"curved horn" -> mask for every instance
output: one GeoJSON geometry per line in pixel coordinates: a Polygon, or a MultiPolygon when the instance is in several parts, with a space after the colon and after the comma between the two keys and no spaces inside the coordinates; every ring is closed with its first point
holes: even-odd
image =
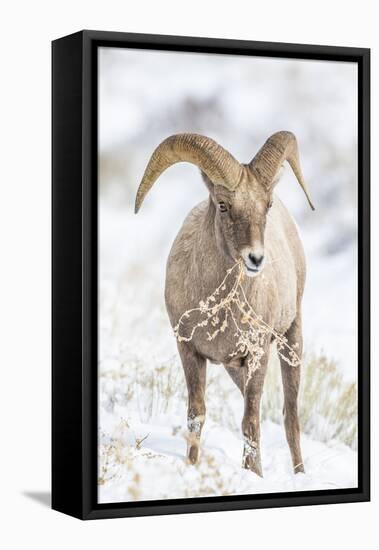
{"type": "Polygon", "coordinates": [[[295,135],[290,132],[285,131],[281,131],[272,135],[265,143],[250,163],[249,168],[268,189],[273,185],[274,178],[284,161],[288,161],[296,177],[306,196],[312,210],[315,209],[304,181],[300,165],[297,141],[295,135]]]}
{"type": "Polygon", "coordinates": [[[135,204],[135,213],[137,213],[146,195],[157,179],[167,168],[176,163],[181,162],[189,162],[198,166],[208,177],[215,184],[222,185],[230,190],[234,190],[238,186],[242,171],[242,167],[238,161],[228,152],[213,140],[205,136],[194,134],[177,134],[167,138],[154,151],[150,159],[137,192],[135,204]]]}

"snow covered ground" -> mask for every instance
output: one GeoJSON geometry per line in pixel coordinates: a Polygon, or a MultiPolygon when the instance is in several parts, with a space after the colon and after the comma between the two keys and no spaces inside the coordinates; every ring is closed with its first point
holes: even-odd
{"type": "Polygon", "coordinates": [[[279,425],[269,421],[262,422],[262,456],[264,467],[264,479],[241,467],[242,440],[228,429],[214,423],[207,423],[202,439],[203,451],[198,466],[188,465],[185,460],[186,444],[185,436],[180,427],[185,425],[185,418],[162,417],[155,419],[155,424],[134,422],[131,427],[121,419],[129,412],[121,408],[116,412],[119,422],[114,428],[114,415],[103,415],[102,427],[113,426],[113,437],[103,438],[102,456],[105,470],[100,473],[99,502],[111,502],[204,496],[214,496],[328,489],[357,486],[357,460],[356,453],[337,441],[327,445],[303,436],[302,443],[306,474],[294,475],[283,430],[279,425]]]}
{"type": "Polygon", "coordinates": [[[172,54],[106,50],[100,60],[99,358],[99,502],[285,491],[353,487],[357,485],[356,422],[357,327],[356,188],[356,69],[351,65],[291,61],[226,59],[191,55],[176,57],[172,54]],[[152,149],[166,136],[179,131],[193,131],[214,137],[244,162],[249,159],[268,136],[278,129],[294,130],[300,143],[303,169],[317,209],[310,212],[290,170],[286,169],[277,191],[297,221],[306,252],[308,272],[303,311],[306,356],[301,397],[302,443],[306,474],[293,475],[281,417],[282,399],[278,363],[271,360],[262,406],[262,449],[263,479],[241,468],[242,446],[240,431],[243,399],[221,366],[208,365],[207,418],[202,437],[202,455],[198,467],[185,464],[186,388],[174,338],[165,309],[163,295],[165,264],[170,246],[187,212],[207,195],[196,169],[188,165],[174,166],[160,178],[137,217],[133,213],[134,194],[152,149]]]}

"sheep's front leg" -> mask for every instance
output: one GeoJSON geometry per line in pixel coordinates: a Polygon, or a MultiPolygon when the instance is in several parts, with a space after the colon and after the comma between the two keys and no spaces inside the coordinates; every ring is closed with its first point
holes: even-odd
{"type": "Polygon", "coordinates": [[[193,464],[197,463],[199,456],[200,437],[205,418],[206,409],[205,404],[206,368],[206,360],[198,354],[186,344],[179,344],[178,346],[186,379],[188,394],[188,414],[187,412],[188,437],[187,456],[189,463],[193,464]]]}
{"type": "MultiPolygon", "coordinates": [[[[301,364],[297,366],[292,366],[280,355],[281,370],[284,393],[284,405],[283,410],[286,435],[292,458],[294,473],[305,472],[300,445],[300,430],[298,412],[298,395],[300,382],[301,364]]],[[[299,314],[285,335],[288,341],[289,346],[294,349],[301,361],[303,344],[301,317],[299,314]]],[[[282,352],[286,358],[290,359],[288,355],[288,352],[285,348],[282,352]]]]}
{"type": "Polygon", "coordinates": [[[267,369],[269,348],[269,344],[267,344],[264,355],[261,359],[259,368],[254,372],[246,383],[244,397],[244,415],[242,423],[242,431],[244,440],[243,459],[243,467],[252,471],[263,478],[261,463],[260,446],[260,406],[265,377],[267,369]]]}

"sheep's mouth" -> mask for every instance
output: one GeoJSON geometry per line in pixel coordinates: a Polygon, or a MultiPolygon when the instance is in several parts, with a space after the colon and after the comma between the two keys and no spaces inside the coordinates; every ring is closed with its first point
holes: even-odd
{"type": "Polygon", "coordinates": [[[258,276],[261,271],[262,271],[262,267],[252,267],[245,264],[244,263],[247,276],[252,277],[258,276]]]}

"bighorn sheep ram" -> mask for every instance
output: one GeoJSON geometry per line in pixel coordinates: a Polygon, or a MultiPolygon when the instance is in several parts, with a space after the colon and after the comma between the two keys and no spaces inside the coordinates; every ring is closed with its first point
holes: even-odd
{"type": "MultiPolygon", "coordinates": [[[[289,357],[295,348],[299,359],[302,353],[302,331],[301,306],[306,270],[304,254],[296,226],[285,206],[273,193],[283,162],[288,161],[313,210],[314,209],[301,172],[296,138],[291,132],[280,131],[270,137],[249,164],[241,164],[228,152],[210,138],[194,134],[181,134],[170,136],[159,145],[150,158],[136,196],[135,213],[139,210],[146,195],[162,172],[175,163],[188,162],[199,166],[210,197],[192,209],[175,239],[167,263],[165,298],[171,325],[177,328],[179,321],[189,338],[178,338],[178,348],[184,369],[188,392],[188,461],[195,464],[199,456],[200,435],[205,419],[205,408],[206,361],[222,363],[244,397],[243,434],[243,466],[262,476],[260,449],[260,404],[267,367],[271,342],[280,334],[286,344],[279,355],[284,389],[284,424],[295,473],[304,471],[300,445],[300,436],[297,401],[300,377],[300,361],[295,367],[289,357]],[[237,262],[243,271],[241,290],[256,318],[273,330],[264,334],[259,365],[251,377],[246,373],[250,350],[243,345],[236,348],[236,322],[244,322],[245,310],[236,303],[229,309],[234,321],[224,324],[222,333],[216,340],[200,330],[192,331],[190,315],[182,313],[190,311],[197,312],[199,304],[203,304],[231,271],[237,262]]],[[[227,280],[222,287],[228,293],[233,283],[227,280]]]]}

